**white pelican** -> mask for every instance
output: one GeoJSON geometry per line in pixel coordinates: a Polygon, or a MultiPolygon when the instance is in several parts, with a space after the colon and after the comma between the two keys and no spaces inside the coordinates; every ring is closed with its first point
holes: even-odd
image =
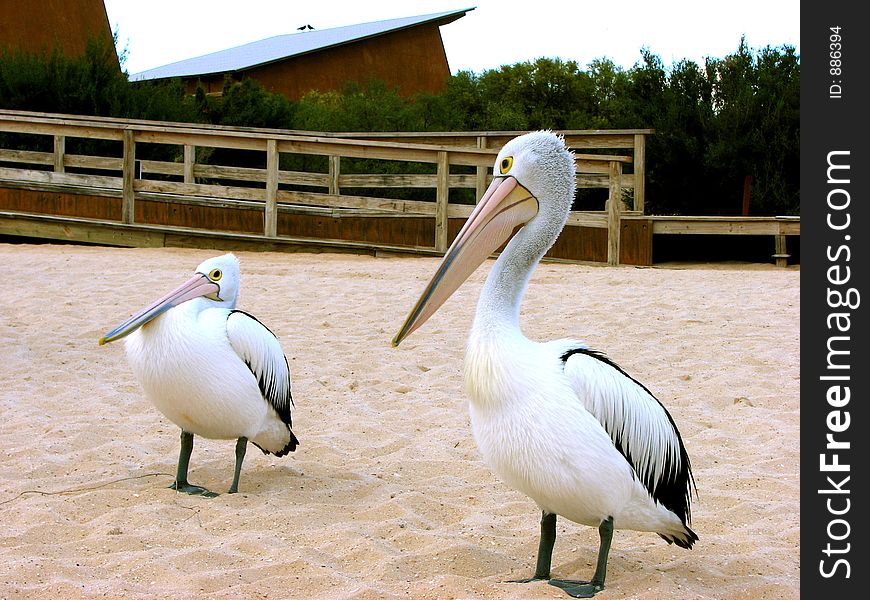
{"type": "Polygon", "coordinates": [[[149,398],[162,414],[181,428],[181,447],[175,482],[170,486],[178,491],[212,497],[218,494],[188,483],[187,476],[194,435],[215,439],[237,439],[234,477],[228,493],[236,493],[248,439],[263,451],[280,457],[296,449],[298,441],[291,428],[291,379],[287,360],[275,335],[253,316],[236,308],[240,279],[239,261],[233,254],[227,254],[201,262],[193,277],[179,287],[133,315],[99,340],[100,346],[127,336],[125,345],[128,361],[149,398]]]}
{"type": "Polygon", "coordinates": [[[532,498],[543,512],[536,570],[530,581],[546,580],[576,597],[590,597],[604,588],[607,560],[614,528],[656,532],[668,542],[689,549],[698,538],[690,528],[690,499],[693,482],[689,459],[672,417],[650,391],[603,355],[570,338],[541,343],[524,338],[519,325],[520,302],[532,272],[565,225],[575,192],[575,162],[560,136],[544,131],[526,134],[508,142],[496,157],[493,181],[445,255],[436,272],[393,341],[394,346],[423,324],[485,259],[521,226],[497,259],[482,289],[466,351],[464,374],[474,438],[485,460],[505,482],[532,498]],[[599,529],[600,545],[595,573],[590,582],[549,579],[557,515],[599,529]]]}

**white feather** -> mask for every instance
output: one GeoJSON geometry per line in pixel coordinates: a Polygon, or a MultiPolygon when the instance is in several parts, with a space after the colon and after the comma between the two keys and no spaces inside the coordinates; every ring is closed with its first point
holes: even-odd
{"type": "Polygon", "coordinates": [[[227,336],[232,347],[243,361],[247,364],[259,383],[264,396],[276,410],[282,410],[292,405],[291,386],[291,377],[287,361],[280,344],[274,334],[254,317],[244,312],[236,310],[230,313],[227,319],[227,336]]]}
{"type": "Polygon", "coordinates": [[[289,426],[290,376],[285,357],[275,336],[265,327],[247,314],[235,310],[239,284],[239,263],[232,254],[204,261],[196,271],[206,275],[216,268],[222,269],[220,301],[199,297],[173,307],[127,336],[125,345],[129,363],[149,399],[162,414],[185,431],[207,438],[220,439],[247,438],[266,451],[278,454],[297,442],[289,426]],[[265,382],[266,396],[261,390],[260,381],[265,382]]]}
{"type": "Polygon", "coordinates": [[[483,287],[468,344],[464,368],[473,432],[484,459],[507,483],[529,496],[546,512],[559,514],[573,521],[595,527],[612,516],[614,527],[656,532],[668,539],[691,545],[696,537],[677,514],[655,499],[643,481],[661,482],[674,468],[686,474],[689,465],[681,465],[681,442],[665,410],[647,391],[620,370],[592,356],[577,354],[563,362],[564,352],[580,345],[568,340],[537,344],[522,335],[519,324],[519,305],[533,269],[554,242],[565,223],[573,195],[574,166],[562,140],[548,132],[538,132],[514,139],[499,152],[496,165],[506,156],[512,157],[511,175],[536,196],[540,206],[538,214],[513,237],[495,263],[483,287]],[[632,463],[618,449],[613,440],[619,439],[632,458],[632,463]]]}

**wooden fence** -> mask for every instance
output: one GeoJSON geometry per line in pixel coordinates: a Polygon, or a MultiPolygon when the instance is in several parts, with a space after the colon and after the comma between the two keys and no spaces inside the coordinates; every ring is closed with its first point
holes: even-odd
{"type": "MultiPolygon", "coordinates": [[[[378,133],[331,133],[228,127],[9,111],[0,111],[0,233],[127,245],[156,244],[240,244],[271,249],[293,244],[374,252],[443,253],[491,179],[491,167],[500,146],[520,132],[378,133]],[[216,164],[216,152],[222,152],[237,164],[216,164]],[[363,166],[377,172],[359,172],[358,159],[367,159],[363,166]],[[470,190],[457,202],[457,190],[470,190]]],[[[561,131],[577,157],[577,187],[606,189],[607,200],[604,211],[572,211],[565,232],[549,255],[554,258],[634,264],[652,264],[652,236],[659,218],[644,215],[645,139],[653,130],[561,131]]]]}

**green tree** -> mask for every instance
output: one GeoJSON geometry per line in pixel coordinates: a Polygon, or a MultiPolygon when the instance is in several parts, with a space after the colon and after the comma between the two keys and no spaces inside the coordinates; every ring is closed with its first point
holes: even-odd
{"type": "MultiPolygon", "coordinates": [[[[605,58],[593,60],[584,71],[574,62],[547,57],[476,73],[465,71],[449,78],[442,93],[404,97],[381,81],[348,82],[341,91],[312,91],[296,103],[266,91],[253,80],[227,81],[221,97],[208,96],[200,86],[191,96],[181,81],[129,82],[110,49],[91,43],[82,58],[68,59],[59,51],[34,55],[6,51],[0,54],[0,108],[241,126],[324,131],[391,131],[655,128],[647,143],[647,211],[659,214],[732,214],[740,211],[744,177],[753,177],[751,214],[799,214],[800,59],[790,46],[752,50],[742,38],[736,51],[723,58],[708,58],[703,66],[684,60],[668,67],[647,48],[641,49],[641,60],[627,71],[605,58]]],[[[233,159],[238,164],[260,166],[263,153],[245,153],[204,152],[201,160],[233,159]]],[[[358,169],[370,172],[401,172],[404,167],[381,162],[346,161],[347,172],[358,169]]],[[[325,170],[325,160],[282,156],[282,168],[325,170]]],[[[45,148],[45,136],[18,136],[15,147],[45,148]]],[[[592,192],[583,207],[596,208],[601,199],[592,192]]],[[[168,150],[142,148],[156,157],[168,150]]]]}

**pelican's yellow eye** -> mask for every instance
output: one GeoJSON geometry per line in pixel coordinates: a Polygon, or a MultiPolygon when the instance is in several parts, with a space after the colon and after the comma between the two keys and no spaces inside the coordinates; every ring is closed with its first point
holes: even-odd
{"type": "Polygon", "coordinates": [[[222,277],[222,271],[219,269],[213,269],[209,274],[209,278],[213,281],[219,281],[222,277]]]}
{"type": "Polygon", "coordinates": [[[500,173],[505,174],[511,169],[513,161],[513,157],[505,157],[500,163],[500,173]]]}

